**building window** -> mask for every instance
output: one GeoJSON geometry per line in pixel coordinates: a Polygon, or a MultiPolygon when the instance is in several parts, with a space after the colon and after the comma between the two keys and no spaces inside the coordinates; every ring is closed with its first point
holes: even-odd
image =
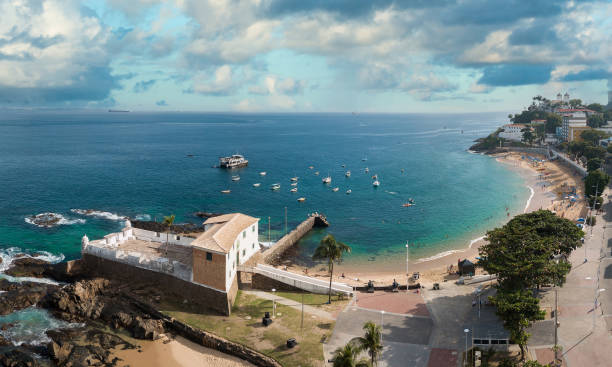
{"type": "Polygon", "coordinates": [[[243,233],[243,238],[246,238],[246,231],[243,231],[242,235],[243,233]]]}
{"type": "Polygon", "coordinates": [[[212,261],[212,253],[208,252],[206,252],[206,260],[208,261],[212,261]]]}
{"type": "Polygon", "coordinates": [[[255,227],[253,224],[252,228],[252,232],[255,232],[255,227]]]}
{"type": "Polygon", "coordinates": [[[178,234],[176,237],[176,240],[180,240],[180,236],[178,234]]]}
{"type": "Polygon", "coordinates": [[[156,237],[160,237],[160,233],[158,232],[156,232],[156,237]]]}
{"type": "Polygon", "coordinates": [[[255,247],[255,243],[252,244],[252,249],[256,248],[255,247]]]}
{"type": "Polygon", "coordinates": [[[243,249],[243,250],[242,254],[244,258],[246,251],[246,250],[243,249]]]}

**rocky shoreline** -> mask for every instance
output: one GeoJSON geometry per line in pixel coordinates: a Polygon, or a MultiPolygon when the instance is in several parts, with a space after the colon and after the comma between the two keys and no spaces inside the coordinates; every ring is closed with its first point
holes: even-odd
{"type": "MultiPolygon", "coordinates": [[[[110,351],[115,348],[132,349],[138,347],[118,336],[127,334],[136,339],[156,340],[166,332],[162,320],[145,312],[133,302],[137,298],[154,302],[160,298],[153,287],[136,290],[101,278],[88,279],[77,272],[66,272],[66,263],[54,264],[31,257],[17,258],[5,273],[12,276],[41,278],[48,277],[62,283],[52,284],[29,281],[15,282],[5,279],[0,279],[0,314],[5,315],[31,307],[38,307],[46,310],[56,318],[77,325],[73,329],[47,330],[46,335],[50,340],[46,345],[16,345],[4,336],[0,336],[0,364],[11,367],[24,366],[117,366],[119,361],[110,351]]],[[[0,325],[1,333],[17,326],[13,324],[0,325]]]]}

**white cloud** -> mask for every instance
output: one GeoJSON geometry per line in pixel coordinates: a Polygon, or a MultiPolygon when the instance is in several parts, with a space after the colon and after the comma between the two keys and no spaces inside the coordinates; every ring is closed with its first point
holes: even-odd
{"type": "Polygon", "coordinates": [[[284,79],[273,75],[269,75],[264,78],[263,85],[257,85],[249,87],[249,92],[253,94],[266,95],[288,95],[301,94],[306,86],[305,82],[300,80],[296,80],[290,77],[284,79]]]}
{"type": "Polygon", "coordinates": [[[232,68],[228,65],[224,65],[217,68],[212,78],[202,72],[199,73],[195,76],[193,84],[193,91],[200,94],[223,95],[229,94],[235,87],[235,83],[233,79],[232,68]]]}

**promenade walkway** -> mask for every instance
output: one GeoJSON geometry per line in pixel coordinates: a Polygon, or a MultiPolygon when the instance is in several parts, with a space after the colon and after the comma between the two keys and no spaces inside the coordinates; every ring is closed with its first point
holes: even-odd
{"type": "MultiPolygon", "coordinates": [[[[612,359],[612,339],[609,332],[610,328],[606,322],[612,312],[612,274],[605,272],[612,261],[609,250],[612,243],[612,214],[597,215],[597,224],[592,228],[588,228],[583,248],[574,251],[570,257],[573,266],[563,287],[558,289],[559,326],[558,331],[559,344],[562,348],[561,355],[568,367],[595,366],[610,366],[612,359]],[[597,307],[593,307],[597,298],[597,307]]],[[[553,354],[548,352],[554,344],[554,321],[548,320],[536,324],[531,330],[530,353],[542,363],[551,363],[553,354]]],[[[551,306],[554,310],[554,289],[544,290],[543,306],[551,306]]],[[[612,204],[607,190],[604,197],[604,213],[612,213],[612,204]]]]}

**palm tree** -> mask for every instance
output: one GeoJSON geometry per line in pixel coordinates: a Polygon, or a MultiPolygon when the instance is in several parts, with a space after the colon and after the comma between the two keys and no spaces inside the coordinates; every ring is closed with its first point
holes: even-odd
{"type": "Polygon", "coordinates": [[[381,340],[381,327],[373,322],[369,321],[364,324],[363,329],[365,333],[363,337],[358,337],[353,339],[352,342],[356,344],[360,351],[367,351],[371,359],[371,365],[373,366],[377,365],[378,359],[382,353],[383,347],[381,340]]]}
{"type": "Polygon", "coordinates": [[[370,362],[365,359],[356,360],[358,355],[360,352],[359,348],[350,342],[343,347],[338,348],[334,353],[333,362],[333,367],[371,367],[370,362]]]}
{"type": "Polygon", "coordinates": [[[349,246],[341,242],[336,241],[334,237],[330,234],[327,234],[321,241],[319,245],[315,250],[313,256],[313,260],[328,260],[330,274],[329,297],[328,303],[331,304],[332,281],[333,277],[333,269],[334,261],[341,260],[343,252],[350,253],[351,249],[349,246]]]}
{"type": "Polygon", "coordinates": [[[169,243],[169,236],[170,228],[173,224],[175,219],[175,215],[173,213],[172,215],[164,217],[163,224],[166,228],[166,232],[167,236],[166,241],[166,256],[167,254],[169,243]]]}

